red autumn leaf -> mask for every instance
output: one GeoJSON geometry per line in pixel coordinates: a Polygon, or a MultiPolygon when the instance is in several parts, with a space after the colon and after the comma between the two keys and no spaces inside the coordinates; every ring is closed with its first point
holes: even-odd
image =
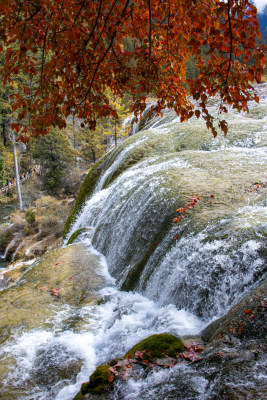
{"type": "MultiPolygon", "coordinates": [[[[139,0],[131,1],[91,1],[89,7],[85,1],[61,0],[18,1],[2,0],[0,4],[1,26],[0,32],[1,52],[5,49],[0,71],[2,80],[14,88],[14,106],[20,114],[23,109],[28,111],[15,130],[19,132],[31,120],[29,133],[32,137],[47,134],[51,126],[64,127],[67,118],[73,115],[91,130],[95,130],[97,120],[108,115],[116,119],[118,115],[107,100],[107,89],[117,95],[132,94],[135,116],[144,111],[146,96],[152,93],[158,100],[154,110],[160,115],[166,107],[173,108],[182,121],[186,121],[194,114],[198,118],[202,115],[214,138],[217,134],[211,114],[206,106],[208,96],[219,95],[223,104],[228,104],[240,111],[246,110],[249,100],[257,100],[251,89],[251,82],[255,79],[259,83],[264,70],[266,47],[259,43],[259,24],[255,7],[248,1],[233,0],[227,2],[219,0],[185,1],[170,0],[166,3],[139,0]],[[35,79],[36,85],[30,94],[21,92],[21,88],[15,85],[22,72],[31,83],[35,79]],[[199,75],[192,79],[185,75],[189,55],[194,56],[199,75]],[[196,100],[201,99],[201,110],[195,110],[188,100],[188,94],[196,100]],[[203,53],[203,48],[208,46],[208,50],[203,53]]],[[[221,129],[226,134],[228,125],[222,125],[221,129]]],[[[25,140],[21,134],[19,140],[25,140]]]]}
{"type": "Polygon", "coordinates": [[[143,360],[144,359],[144,355],[145,351],[136,351],[134,356],[136,357],[134,358],[139,358],[143,360]]]}
{"type": "Polygon", "coordinates": [[[197,356],[198,355],[192,352],[183,352],[185,353],[181,353],[180,355],[182,359],[189,361],[193,361],[197,356]]]}
{"type": "Polygon", "coordinates": [[[112,374],[110,376],[109,374],[108,381],[111,382],[112,382],[114,378],[112,374]]]}

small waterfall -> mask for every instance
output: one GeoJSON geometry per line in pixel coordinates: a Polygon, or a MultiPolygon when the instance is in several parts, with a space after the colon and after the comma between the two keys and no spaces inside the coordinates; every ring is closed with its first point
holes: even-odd
{"type": "MultiPolygon", "coordinates": [[[[166,109],[163,118],[155,117],[147,123],[146,128],[130,138],[107,156],[102,164],[103,171],[92,195],[88,198],[70,231],[68,237],[80,228],[86,228],[75,240],[86,246],[89,256],[96,255],[100,264],[99,274],[106,281],[98,293],[101,299],[99,304],[80,304],[76,306],[54,302],[55,313],[38,329],[22,331],[18,329],[0,350],[0,370],[7,357],[12,361],[3,385],[4,394],[18,400],[72,400],[80,388],[97,366],[123,355],[136,343],[152,334],[167,332],[183,337],[197,335],[213,319],[223,315],[235,303],[266,277],[266,184],[263,180],[263,172],[266,167],[266,128],[267,84],[258,87],[261,102],[251,106],[250,115],[240,115],[232,111],[228,113],[229,132],[226,138],[220,135],[213,141],[202,120],[193,119],[186,124],[180,124],[174,112],[166,109]],[[172,221],[179,214],[175,211],[187,205],[194,194],[202,197],[197,206],[189,210],[179,225],[172,221]]],[[[207,393],[208,375],[198,374],[194,368],[182,364],[168,370],[156,370],[143,379],[130,379],[123,387],[115,386],[116,399],[158,400],[176,398],[180,400],[216,398],[216,391],[207,393]]],[[[255,362],[255,368],[250,371],[249,384],[253,392],[263,374],[262,362],[255,362]]],[[[247,373],[242,382],[233,380],[237,388],[247,385],[247,373]]],[[[22,289],[24,276],[17,288],[22,289]]]]}
{"type": "Polygon", "coordinates": [[[122,151],[118,155],[115,160],[109,168],[104,172],[96,186],[94,193],[100,191],[103,187],[109,175],[111,175],[116,169],[131,150],[137,146],[137,145],[142,143],[146,141],[148,139],[146,138],[141,138],[140,140],[128,146],[122,151]]]}
{"type": "Polygon", "coordinates": [[[13,262],[15,259],[16,255],[19,250],[23,245],[23,242],[19,244],[16,249],[12,256],[12,258],[11,262],[13,262]]]}
{"type": "Polygon", "coordinates": [[[6,248],[4,253],[3,257],[5,260],[8,253],[10,248],[15,244],[16,240],[17,239],[13,239],[8,245],[6,248]]]}

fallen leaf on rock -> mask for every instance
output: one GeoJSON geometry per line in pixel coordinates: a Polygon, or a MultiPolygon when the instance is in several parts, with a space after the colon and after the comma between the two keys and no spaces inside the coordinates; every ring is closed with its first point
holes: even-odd
{"type": "Polygon", "coordinates": [[[190,352],[183,352],[185,353],[181,353],[180,355],[183,360],[193,361],[197,356],[197,354],[190,352]]]}
{"type": "Polygon", "coordinates": [[[55,288],[51,290],[51,295],[58,296],[59,294],[59,289],[55,288]]]}

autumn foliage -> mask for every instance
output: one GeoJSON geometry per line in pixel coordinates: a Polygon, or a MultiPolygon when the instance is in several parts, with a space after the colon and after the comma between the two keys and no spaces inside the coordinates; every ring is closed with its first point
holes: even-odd
{"type": "Polygon", "coordinates": [[[153,93],[158,100],[154,110],[159,113],[167,106],[174,109],[184,122],[193,116],[205,118],[207,125],[216,136],[217,124],[226,134],[228,125],[221,119],[220,114],[227,111],[225,103],[239,110],[247,110],[248,100],[259,101],[250,83],[260,81],[265,61],[264,49],[257,43],[260,35],[256,8],[247,0],[93,0],[0,0],[0,49],[3,60],[0,71],[3,80],[8,86],[17,80],[21,73],[28,77],[20,84],[18,90],[13,90],[9,98],[16,117],[11,127],[20,135],[20,139],[27,141],[29,137],[47,133],[50,126],[64,127],[68,115],[74,115],[90,128],[94,129],[98,118],[105,116],[118,117],[106,94],[107,88],[116,95],[130,93],[133,97],[133,110],[136,114],[144,110],[147,95],[153,93]],[[218,94],[220,98],[219,116],[211,116],[207,108],[207,98],[218,94]],[[194,58],[200,75],[194,80],[186,79],[186,64],[190,56],[194,58]],[[188,97],[189,93],[198,103],[197,107],[188,97]]]}

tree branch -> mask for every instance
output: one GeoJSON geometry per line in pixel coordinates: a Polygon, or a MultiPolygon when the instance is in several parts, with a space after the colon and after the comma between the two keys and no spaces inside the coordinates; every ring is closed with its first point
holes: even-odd
{"type": "Polygon", "coordinates": [[[149,16],[149,62],[151,59],[152,41],[152,19],[151,4],[150,0],[148,0],[149,16]]]}
{"type": "Polygon", "coordinates": [[[230,35],[230,52],[228,66],[226,81],[226,85],[228,84],[228,80],[231,68],[232,59],[233,53],[233,36],[231,20],[230,9],[230,0],[227,0],[227,4],[228,20],[230,35]]]}

